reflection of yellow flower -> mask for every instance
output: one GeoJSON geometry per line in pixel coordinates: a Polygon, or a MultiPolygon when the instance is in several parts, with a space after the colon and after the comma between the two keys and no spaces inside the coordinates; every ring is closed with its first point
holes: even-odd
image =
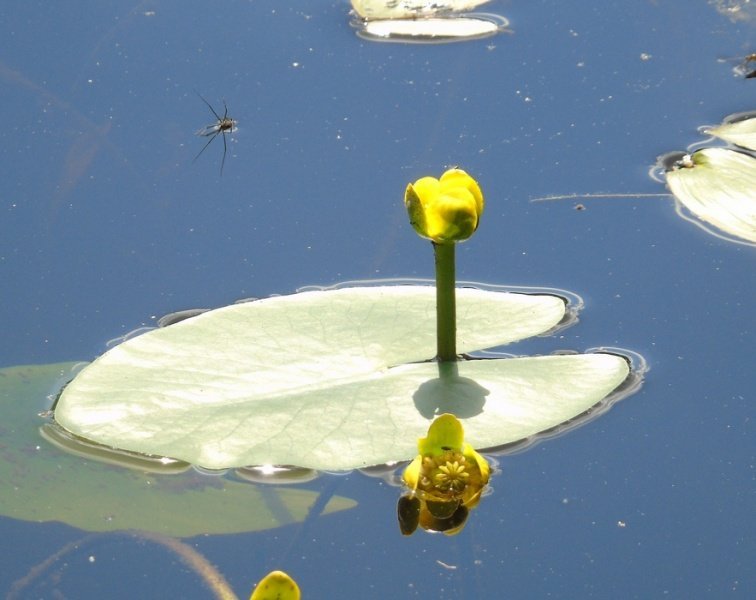
{"type": "Polygon", "coordinates": [[[461,530],[464,525],[468,512],[478,504],[481,494],[489,479],[490,469],[485,459],[464,441],[463,427],[457,418],[450,414],[443,414],[430,425],[427,437],[418,440],[418,448],[420,453],[404,471],[403,480],[413,492],[401,500],[399,506],[399,517],[403,533],[411,534],[419,522],[423,528],[453,534],[461,530]]]}
{"type": "Polygon", "coordinates": [[[407,186],[405,194],[405,205],[409,214],[410,222],[418,234],[438,244],[451,243],[468,239],[476,230],[484,208],[484,200],[479,184],[462,169],[449,169],[438,179],[431,177],[424,177],[407,186]]]}

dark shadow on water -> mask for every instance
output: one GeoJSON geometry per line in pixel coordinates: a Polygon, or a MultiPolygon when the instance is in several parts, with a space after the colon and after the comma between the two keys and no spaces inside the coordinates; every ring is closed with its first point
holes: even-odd
{"type": "Polygon", "coordinates": [[[413,399],[417,409],[425,418],[430,419],[444,413],[451,413],[460,418],[469,418],[482,413],[486,398],[490,391],[469,378],[459,376],[457,362],[438,362],[439,377],[422,383],[413,395],[413,399]]]}

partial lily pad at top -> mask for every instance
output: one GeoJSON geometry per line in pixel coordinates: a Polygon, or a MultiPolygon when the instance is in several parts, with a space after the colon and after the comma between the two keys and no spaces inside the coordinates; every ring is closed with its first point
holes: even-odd
{"type": "MultiPolygon", "coordinates": [[[[83,530],[97,532],[132,529],[155,532],[176,537],[264,530],[303,521],[319,497],[316,493],[306,490],[260,486],[200,474],[186,466],[187,472],[174,475],[155,475],[108,465],[65,453],[46,443],[38,432],[47,421],[37,414],[49,406],[47,395],[58,390],[76,363],[60,363],[48,365],[19,366],[0,369],[0,407],[3,417],[0,423],[0,487],[2,494],[0,515],[27,521],[59,521],[83,530]]],[[[332,513],[357,506],[355,501],[341,497],[332,497],[323,512],[332,513]]]]}
{"type": "MultiPolygon", "coordinates": [[[[511,443],[552,428],[586,411],[622,383],[630,371],[625,358],[604,354],[495,360],[469,360],[452,363],[423,362],[435,356],[435,288],[427,286],[376,286],[305,292],[221,308],[123,342],[86,367],[64,390],[55,409],[56,422],[77,435],[114,448],[176,458],[211,469],[267,464],[292,465],[320,470],[345,470],[414,458],[417,443],[436,414],[451,412],[463,419],[469,442],[480,448],[511,443]]],[[[565,315],[565,303],[561,297],[458,289],[458,351],[467,352],[493,347],[551,330],[565,315]]]]}
{"type": "Polygon", "coordinates": [[[477,7],[491,0],[351,0],[352,7],[359,16],[365,19],[414,19],[434,16],[467,10],[477,7]]]}
{"type": "Polygon", "coordinates": [[[439,1],[419,0],[352,0],[353,9],[358,18],[353,22],[360,37],[375,41],[426,43],[440,43],[485,38],[505,30],[510,21],[500,15],[460,12],[484,4],[490,0],[443,0],[439,1]]]}

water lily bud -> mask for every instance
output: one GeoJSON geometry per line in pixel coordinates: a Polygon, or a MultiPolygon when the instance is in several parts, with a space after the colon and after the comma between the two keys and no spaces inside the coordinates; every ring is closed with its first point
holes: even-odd
{"type": "Polygon", "coordinates": [[[451,243],[468,239],[477,229],[484,206],[484,199],[478,183],[464,171],[460,169],[449,169],[438,179],[431,177],[424,177],[407,186],[405,194],[405,203],[411,224],[419,235],[439,244],[451,243]]]}

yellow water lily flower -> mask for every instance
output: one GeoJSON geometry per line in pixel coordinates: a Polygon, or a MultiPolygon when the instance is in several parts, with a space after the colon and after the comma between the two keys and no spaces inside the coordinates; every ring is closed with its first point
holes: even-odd
{"type": "Polygon", "coordinates": [[[418,524],[426,530],[441,531],[450,535],[459,532],[463,528],[470,510],[478,505],[482,493],[489,480],[490,468],[486,460],[468,443],[464,442],[464,430],[459,420],[453,414],[442,414],[431,424],[427,437],[418,439],[418,449],[420,453],[404,471],[402,480],[413,491],[399,501],[398,512],[401,530],[406,535],[412,534],[418,524]]]}
{"type": "Polygon", "coordinates": [[[294,580],[286,573],[282,571],[272,571],[259,582],[250,597],[250,600],[300,600],[301,596],[300,589],[294,580]]]}
{"type": "Polygon", "coordinates": [[[446,244],[466,240],[475,232],[484,209],[484,198],[478,183],[462,169],[449,169],[438,179],[431,177],[424,177],[407,186],[405,194],[405,203],[412,226],[420,236],[427,238],[438,244],[446,244]]]}

